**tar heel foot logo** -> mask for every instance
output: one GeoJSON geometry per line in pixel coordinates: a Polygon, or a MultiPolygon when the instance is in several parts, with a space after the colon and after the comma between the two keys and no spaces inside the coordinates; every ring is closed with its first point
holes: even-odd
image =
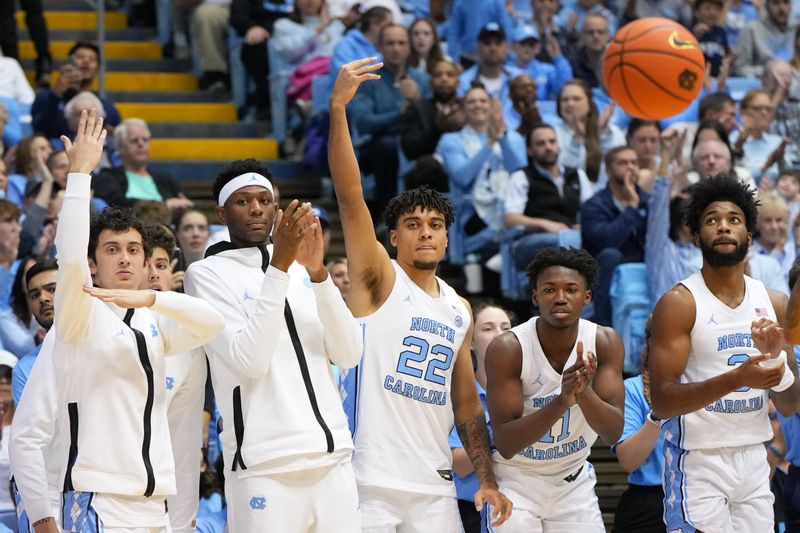
{"type": "Polygon", "coordinates": [[[265,510],[267,505],[265,497],[261,496],[255,496],[251,498],[249,503],[251,510],[265,510]]]}
{"type": "Polygon", "coordinates": [[[175,382],[174,377],[168,376],[166,378],[166,386],[167,390],[172,390],[174,387],[175,382]]]}
{"type": "Polygon", "coordinates": [[[151,336],[153,337],[157,337],[159,333],[158,334],[158,330],[155,324],[151,324],[150,327],[151,336]]]}
{"type": "Polygon", "coordinates": [[[676,49],[681,50],[697,48],[697,43],[690,41],[681,39],[678,35],[678,31],[673,31],[668,38],[668,44],[672,47],[676,49]]]}
{"type": "Polygon", "coordinates": [[[463,326],[463,320],[461,316],[459,315],[458,314],[455,318],[455,326],[460,328],[461,327],[463,326]]]}
{"type": "Polygon", "coordinates": [[[678,79],[678,85],[683,89],[687,91],[691,91],[693,90],[698,79],[698,75],[694,72],[688,69],[685,69],[679,74],[678,79]]]}

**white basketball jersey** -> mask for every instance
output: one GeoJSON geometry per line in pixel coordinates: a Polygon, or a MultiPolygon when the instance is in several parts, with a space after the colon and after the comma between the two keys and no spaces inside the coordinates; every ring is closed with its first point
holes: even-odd
{"type": "Polygon", "coordinates": [[[454,424],[453,408],[450,395],[453,366],[463,343],[471,320],[468,310],[454,290],[439,278],[440,297],[432,298],[416,285],[394,261],[396,278],[394,286],[386,302],[373,314],[361,319],[364,329],[364,355],[359,367],[357,384],[355,446],[353,465],[359,485],[384,487],[433,495],[456,496],[451,474],[452,454],[448,444],[448,436],[454,424]]]}
{"type": "MultiPolygon", "coordinates": [[[[764,317],[777,320],[766,287],[760,282],[745,275],[745,295],[741,304],[734,310],[718,300],[706,286],[700,271],[681,282],[693,295],[696,308],[696,317],[690,336],[691,344],[688,360],[680,381],[684,383],[701,382],[729,371],[749,358],[760,353],[753,343],[751,336],[751,322],[764,317]]],[[[772,438],[772,431],[768,416],[768,393],[764,390],[744,387],[697,411],[669,419],[663,426],[665,438],[677,447],[688,450],[741,446],[765,442],[772,438]]]]}
{"type": "MultiPolygon", "coordinates": [[[[523,473],[534,475],[556,475],[560,477],[572,474],[584,464],[598,435],[590,426],[576,403],[555,423],[547,434],[508,460],[495,452],[494,461],[521,468],[523,473]]],[[[536,412],[555,399],[561,392],[562,373],[553,367],[545,355],[536,333],[536,323],[539,317],[534,317],[526,322],[511,329],[519,341],[522,351],[522,368],[520,377],[524,404],[523,416],[536,412]]],[[[576,342],[563,368],[573,366],[577,359],[577,341],[583,341],[584,357],[590,351],[596,354],[596,338],[597,324],[581,319],[576,342]]]]}

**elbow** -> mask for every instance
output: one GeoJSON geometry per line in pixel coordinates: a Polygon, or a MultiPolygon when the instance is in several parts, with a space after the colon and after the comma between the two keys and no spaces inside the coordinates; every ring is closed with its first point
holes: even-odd
{"type": "Polygon", "coordinates": [[[511,447],[508,443],[505,443],[504,439],[496,433],[495,436],[495,445],[496,449],[505,460],[510,460],[516,455],[517,451],[511,447]]]}
{"type": "MultiPolygon", "coordinates": [[[[789,417],[799,412],[800,410],[800,397],[798,394],[794,394],[789,398],[782,398],[781,401],[774,401],[777,410],[783,417],[789,417]]],[[[795,388],[794,384],[791,389],[795,388]]]]}
{"type": "Polygon", "coordinates": [[[623,469],[626,473],[630,474],[634,472],[640,465],[635,463],[635,462],[630,460],[625,454],[617,454],[619,464],[623,469]]]}

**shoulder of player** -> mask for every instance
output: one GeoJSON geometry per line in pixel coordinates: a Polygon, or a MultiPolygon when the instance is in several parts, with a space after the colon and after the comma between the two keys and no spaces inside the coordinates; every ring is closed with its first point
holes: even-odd
{"type": "Polygon", "coordinates": [[[521,371],[522,351],[522,347],[520,342],[516,335],[510,331],[506,331],[492,340],[487,348],[487,356],[484,361],[487,369],[490,367],[512,369],[519,367],[521,371]]]}
{"type": "Polygon", "coordinates": [[[671,319],[680,320],[694,321],[694,315],[696,308],[696,304],[694,296],[688,288],[681,284],[676,284],[673,288],[666,292],[656,303],[653,310],[653,317],[662,314],[667,314],[671,319]]]}
{"type": "Polygon", "coordinates": [[[789,307],[789,297],[780,291],[776,291],[771,289],[767,289],[767,293],[769,296],[769,300],[772,305],[772,307],[775,311],[775,318],[777,318],[779,322],[783,322],[783,318],[786,316],[786,312],[789,307]]]}
{"type": "Polygon", "coordinates": [[[622,358],[624,351],[623,344],[620,335],[611,327],[598,325],[595,337],[596,349],[596,356],[599,361],[610,358],[622,358]]]}

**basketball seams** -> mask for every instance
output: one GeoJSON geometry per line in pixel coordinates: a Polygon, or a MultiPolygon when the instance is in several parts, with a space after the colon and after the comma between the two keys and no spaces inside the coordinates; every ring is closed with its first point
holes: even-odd
{"type": "MultiPolygon", "coordinates": [[[[677,52],[648,49],[633,49],[624,51],[627,54],[635,54],[637,53],[651,55],[658,55],[672,57],[680,59],[690,63],[700,69],[702,70],[706,67],[695,60],[683,54],[677,52]]],[[[622,55],[622,51],[615,51],[606,58],[613,58],[622,55]]]]}
{"type": "Polygon", "coordinates": [[[625,77],[624,63],[623,58],[625,51],[625,40],[620,44],[619,61],[615,66],[610,69],[609,76],[610,77],[614,70],[619,68],[619,74],[621,78],[622,85],[628,97],[629,102],[639,110],[644,115],[650,115],[644,112],[632,95],[625,77]]]}
{"type": "Polygon", "coordinates": [[[628,64],[623,63],[619,66],[624,66],[635,70],[641,75],[658,88],[665,93],[675,99],[688,104],[692,102],[693,98],[688,99],[684,97],[678,95],[674,93],[669,89],[666,88],[658,82],[651,77],[647,72],[637,65],[628,63],[628,64]]]}
{"type": "MultiPolygon", "coordinates": [[[[627,34],[631,31],[626,32],[626,35],[621,38],[627,41],[633,41],[653,32],[664,29],[675,30],[675,23],[671,24],[665,24],[660,26],[648,28],[643,31],[637,35],[629,37],[627,34]]],[[[617,35],[612,42],[619,44],[623,44],[623,41],[618,41],[619,34],[617,35]]]]}

